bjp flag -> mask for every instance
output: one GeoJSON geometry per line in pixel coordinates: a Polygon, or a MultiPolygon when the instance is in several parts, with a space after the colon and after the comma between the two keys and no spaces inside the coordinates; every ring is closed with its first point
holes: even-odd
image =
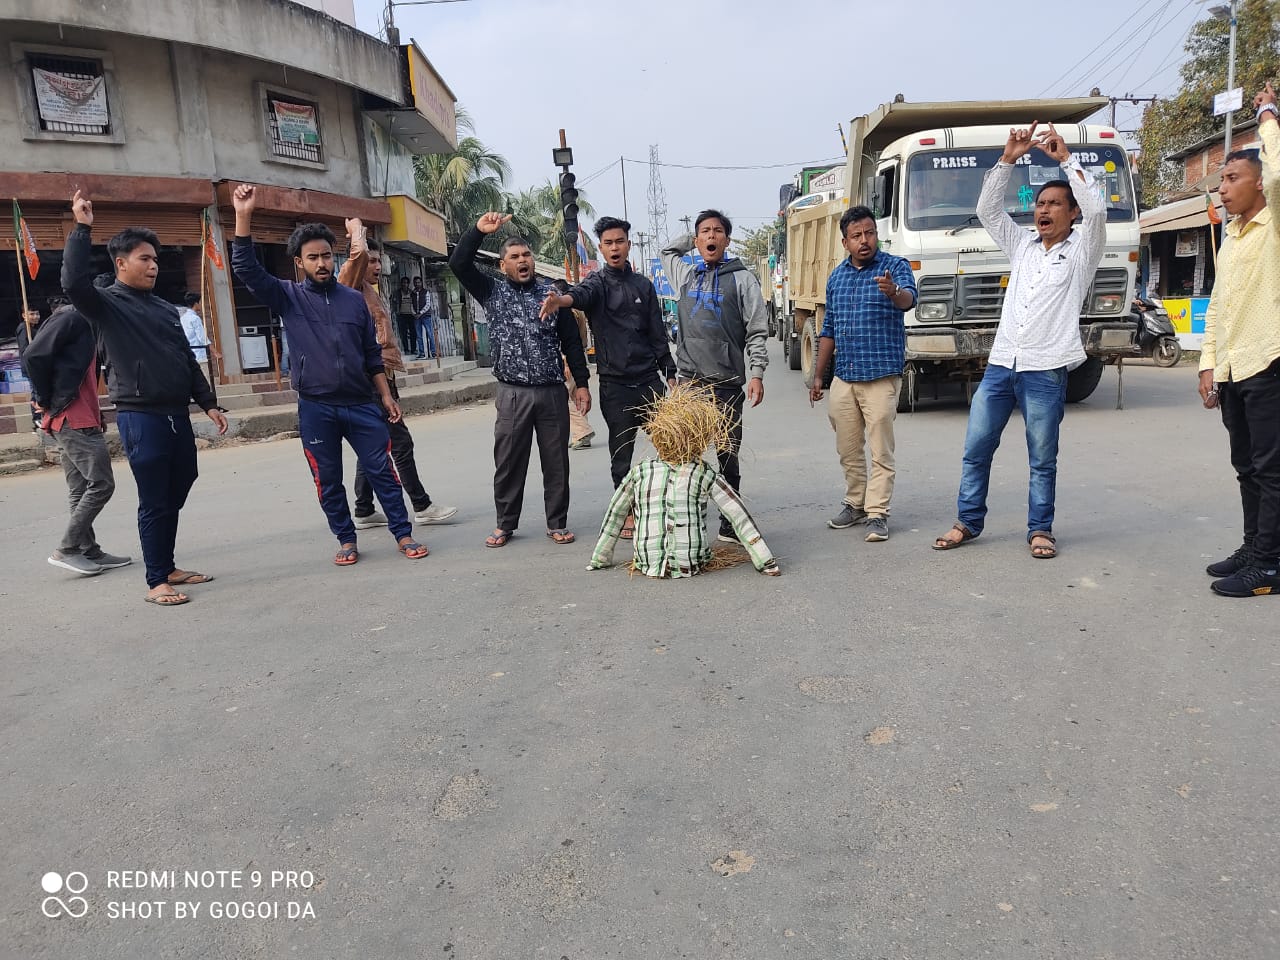
{"type": "Polygon", "coordinates": [[[34,281],[38,274],[40,263],[34,240],[22,214],[16,198],[13,202],[14,225],[16,241],[26,260],[29,275],[34,281]]]}
{"type": "Polygon", "coordinates": [[[203,215],[203,231],[205,236],[204,247],[205,256],[210,260],[215,268],[219,270],[224,270],[224,265],[223,260],[217,245],[214,240],[207,211],[203,215]]]}
{"type": "Polygon", "coordinates": [[[1207,216],[1210,223],[1214,225],[1220,225],[1222,221],[1213,200],[1212,195],[1206,195],[1207,205],[1207,216]]]}

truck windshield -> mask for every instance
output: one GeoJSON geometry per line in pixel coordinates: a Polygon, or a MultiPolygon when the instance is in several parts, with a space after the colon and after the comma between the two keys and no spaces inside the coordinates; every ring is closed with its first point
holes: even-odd
{"type": "MultiPolygon", "coordinates": [[[[923,231],[978,224],[976,206],[985,173],[995,164],[1003,152],[1001,148],[975,148],[924,152],[913,155],[909,160],[906,190],[906,224],[909,229],[923,231]]],[[[1135,207],[1126,154],[1120,145],[1091,145],[1070,148],[1074,154],[1102,186],[1107,204],[1109,222],[1132,221],[1135,217],[1135,207]]],[[[1032,218],[1035,191],[1048,180],[1063,179],[1063,172],[1057,162],[1038,149],[1034,149],[1015,166],[1006,191],[1004,207],[1016,220],[1029,222],[1032,218]]]]}

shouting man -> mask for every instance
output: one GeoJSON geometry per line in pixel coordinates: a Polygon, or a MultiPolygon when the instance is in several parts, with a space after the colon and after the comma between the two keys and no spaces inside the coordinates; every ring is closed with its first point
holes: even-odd
{"type": "Polygon", "coordinates": [[[1037,138],[1035,122],[1030,129],[1011,129],[1002,157],[986,175],[976,210],[981,222],[1010,261],[1011,273],[994,344],[984,376],[972,399],[965,442],[957,519],[952,529],[934,541],[934,550],[951,550],[979,536],[984,529],[991,467],[1002,433],[1015,407],[1022,408],[1030,465],[1027,539],[1032,557],[1047,560],[1058,555],[1053,530],[1060,423],[1064,415],[1068,372],[1086,361],[1080,333],[1080,307],[1097,270],[1105,244],[1106,206],[1101,194],[1052,125],[1037,138]],[[1034,201],[1034,234],[1017,224],[1005,209],[1004,199],[1012,168],[1035,146],[1059,163],[1064,179],[1052,179],[1038,187],[1034,201]]]}
{"type": "Polygon", "coordinates": [[[532,442],[536,433],[543,476],[547,536],[560,545],[574,542],[574,535],[566,528],[569,502],[569,420],[565,397],[563,365],[566,361],[576,385],[573,401],[584,415],[590,410],[589,375],[580,334],[570,310],[561,310],[545,321],[540,315],[542,305],[552,291],[551,281],[535,275],[532,250],[524,239],[509,236],[499,247],[501,280],[494,279],[477,269],[474,259],[485,236],[493,234],[512,217],[492,212],[484,214],[460,239],[450,259],[450,268],[461,284],[481,305],[488,320],[491,342],[496,356],[493,373],[497,376],[494,491],[497,526],[485,542],[489,548],[505,547],[519,525],[532,442]]]}
{"type": "MultiPolygon", "coordinates": [[[[768,316],[758,279],[739,258],[726,256],[732,228],[729,218],[717,210],[705,210],[696,216],[694,236],[685,235],[660,252],[664,269],[678,295],[679,329],[676,352],[678,377],[711,386],[718,401],[726,408],[735,425],[729,447],[718,452],[721,472],[735,492],[740,492],[741,477],[739,455],[742,441],[743,387],[752,408],[764,399],[763,375],[768,363],[768,316]],[[696,267],[684,262],[682,258],[695,245],[703,261],[696,267]]],[[[728,542],[738,542],[731,523],[722,516],[718,539],[728,542]]]]}
{"type": "Polygon", "coordinates": [[[232,194],[237,222],[231,261],[236,275],[260,301],[281,317],[289,337],[293,385],[298,394],[299,434],[327,521],[340,546],[333,563],[346,566],[358,562],[356,534],[343,483],[342,440],[350,444],[379,500],[401,553],[410,560],[427,557],[428,549],[414,540],[399,481],[391,467],[388,422],[398,422],[402,414],[389,386],[373,320],[362,293],[338,284],[333,273],[334,236],[328,227],[318,223],[300,224],[289,238],[287,251],[306,278],[301,282],[283,281],[269,274],[254,254],[251,229],[256,188],[242,183],[232,194]]]}

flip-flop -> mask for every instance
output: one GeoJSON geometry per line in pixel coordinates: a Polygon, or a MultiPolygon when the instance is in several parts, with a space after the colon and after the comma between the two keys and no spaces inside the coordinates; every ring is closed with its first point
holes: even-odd
{"type": "Polygon", "coordinates": [[[946,540],[945,537],[937,537],[931,549],[942,551],[955,549],[975,539],[977,535],[972,533],[968,528],[964,527],[961,523],[956,522],[951,529],[960,531],[962,535],[960,539],[954,541],[946,540]]]}
{"type": "Polygon", "coordinates": [[[182,605],[190,602],[190,597],[179,593],[168,595],[165,594],[145,597],[145,602],[161,606],[173,606],[182,605]]]}
{"type": "Polygon", "coordinates": [[[485,546],[491,548],[500,548],[505,546],[511,538],[515,535],[515,531],[503,531],[499,530],[485,539],[485,546]]]}
{"type": "Polygon", "coordinates": [[[635,528],[634,517],[628,517],[620,531],[619,535],[620,539],[631,540],[634,538],[635,528]]]}
{"type": "Polygon", "coordinates": [[[397,545],[399,550],[407,559],[420,559],[429,555],[429,551],[426,546],[415,541],[411,540],[397,545]]]}
{"type": "Polygon", "coordinates": [[[172,573],[166,581],[172,586],[183,585],[196,585],[211,582],[216,578],[214,576],[192,571],[182,571],[180,576],[174,580],[172,573]]]}
{"type": "Polygon", "coordinates": [[[576,539],[573,533],[564,528],[555,530],[548,530],[546,533],[547,537],[551,539],[557,544],[564,545],[573,543],[576,539]]]}
{"type": "Polygon", "coordinates": [[[337,565],[353,565],[358,562],[359,556],[357,548],[354,546],[349,547],[341,547],[334,557],[334,563],[337,565]]]}

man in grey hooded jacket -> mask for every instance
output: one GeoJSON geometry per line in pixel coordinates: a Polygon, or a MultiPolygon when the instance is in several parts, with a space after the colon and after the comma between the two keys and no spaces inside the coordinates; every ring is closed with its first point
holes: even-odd
{"type": "MultiPolygon", "coordinates": [[[[719,453],[720,471],[734,490],[740,492],[739,450],[742,438],[742,417],[746,399],[754,408],[764,399],[763,375],[768,363],[768,316],[758,279],[739,258],[726,256],[732,228],[729,218],[717,210],[705,210],[696,217],[693,237],[684,234],[661,252],[663,267],[678,295],[679,328],[676,355],[678,377],[710,384],[720,403],[727,407],[735,421],[731,449],[719,453]],[[696,267],[680,259],[695,246],[704,262],[696,267]]],[[[722,517],[718,538],[729,543],[737,541],[731,526],[722,517]]]]}

